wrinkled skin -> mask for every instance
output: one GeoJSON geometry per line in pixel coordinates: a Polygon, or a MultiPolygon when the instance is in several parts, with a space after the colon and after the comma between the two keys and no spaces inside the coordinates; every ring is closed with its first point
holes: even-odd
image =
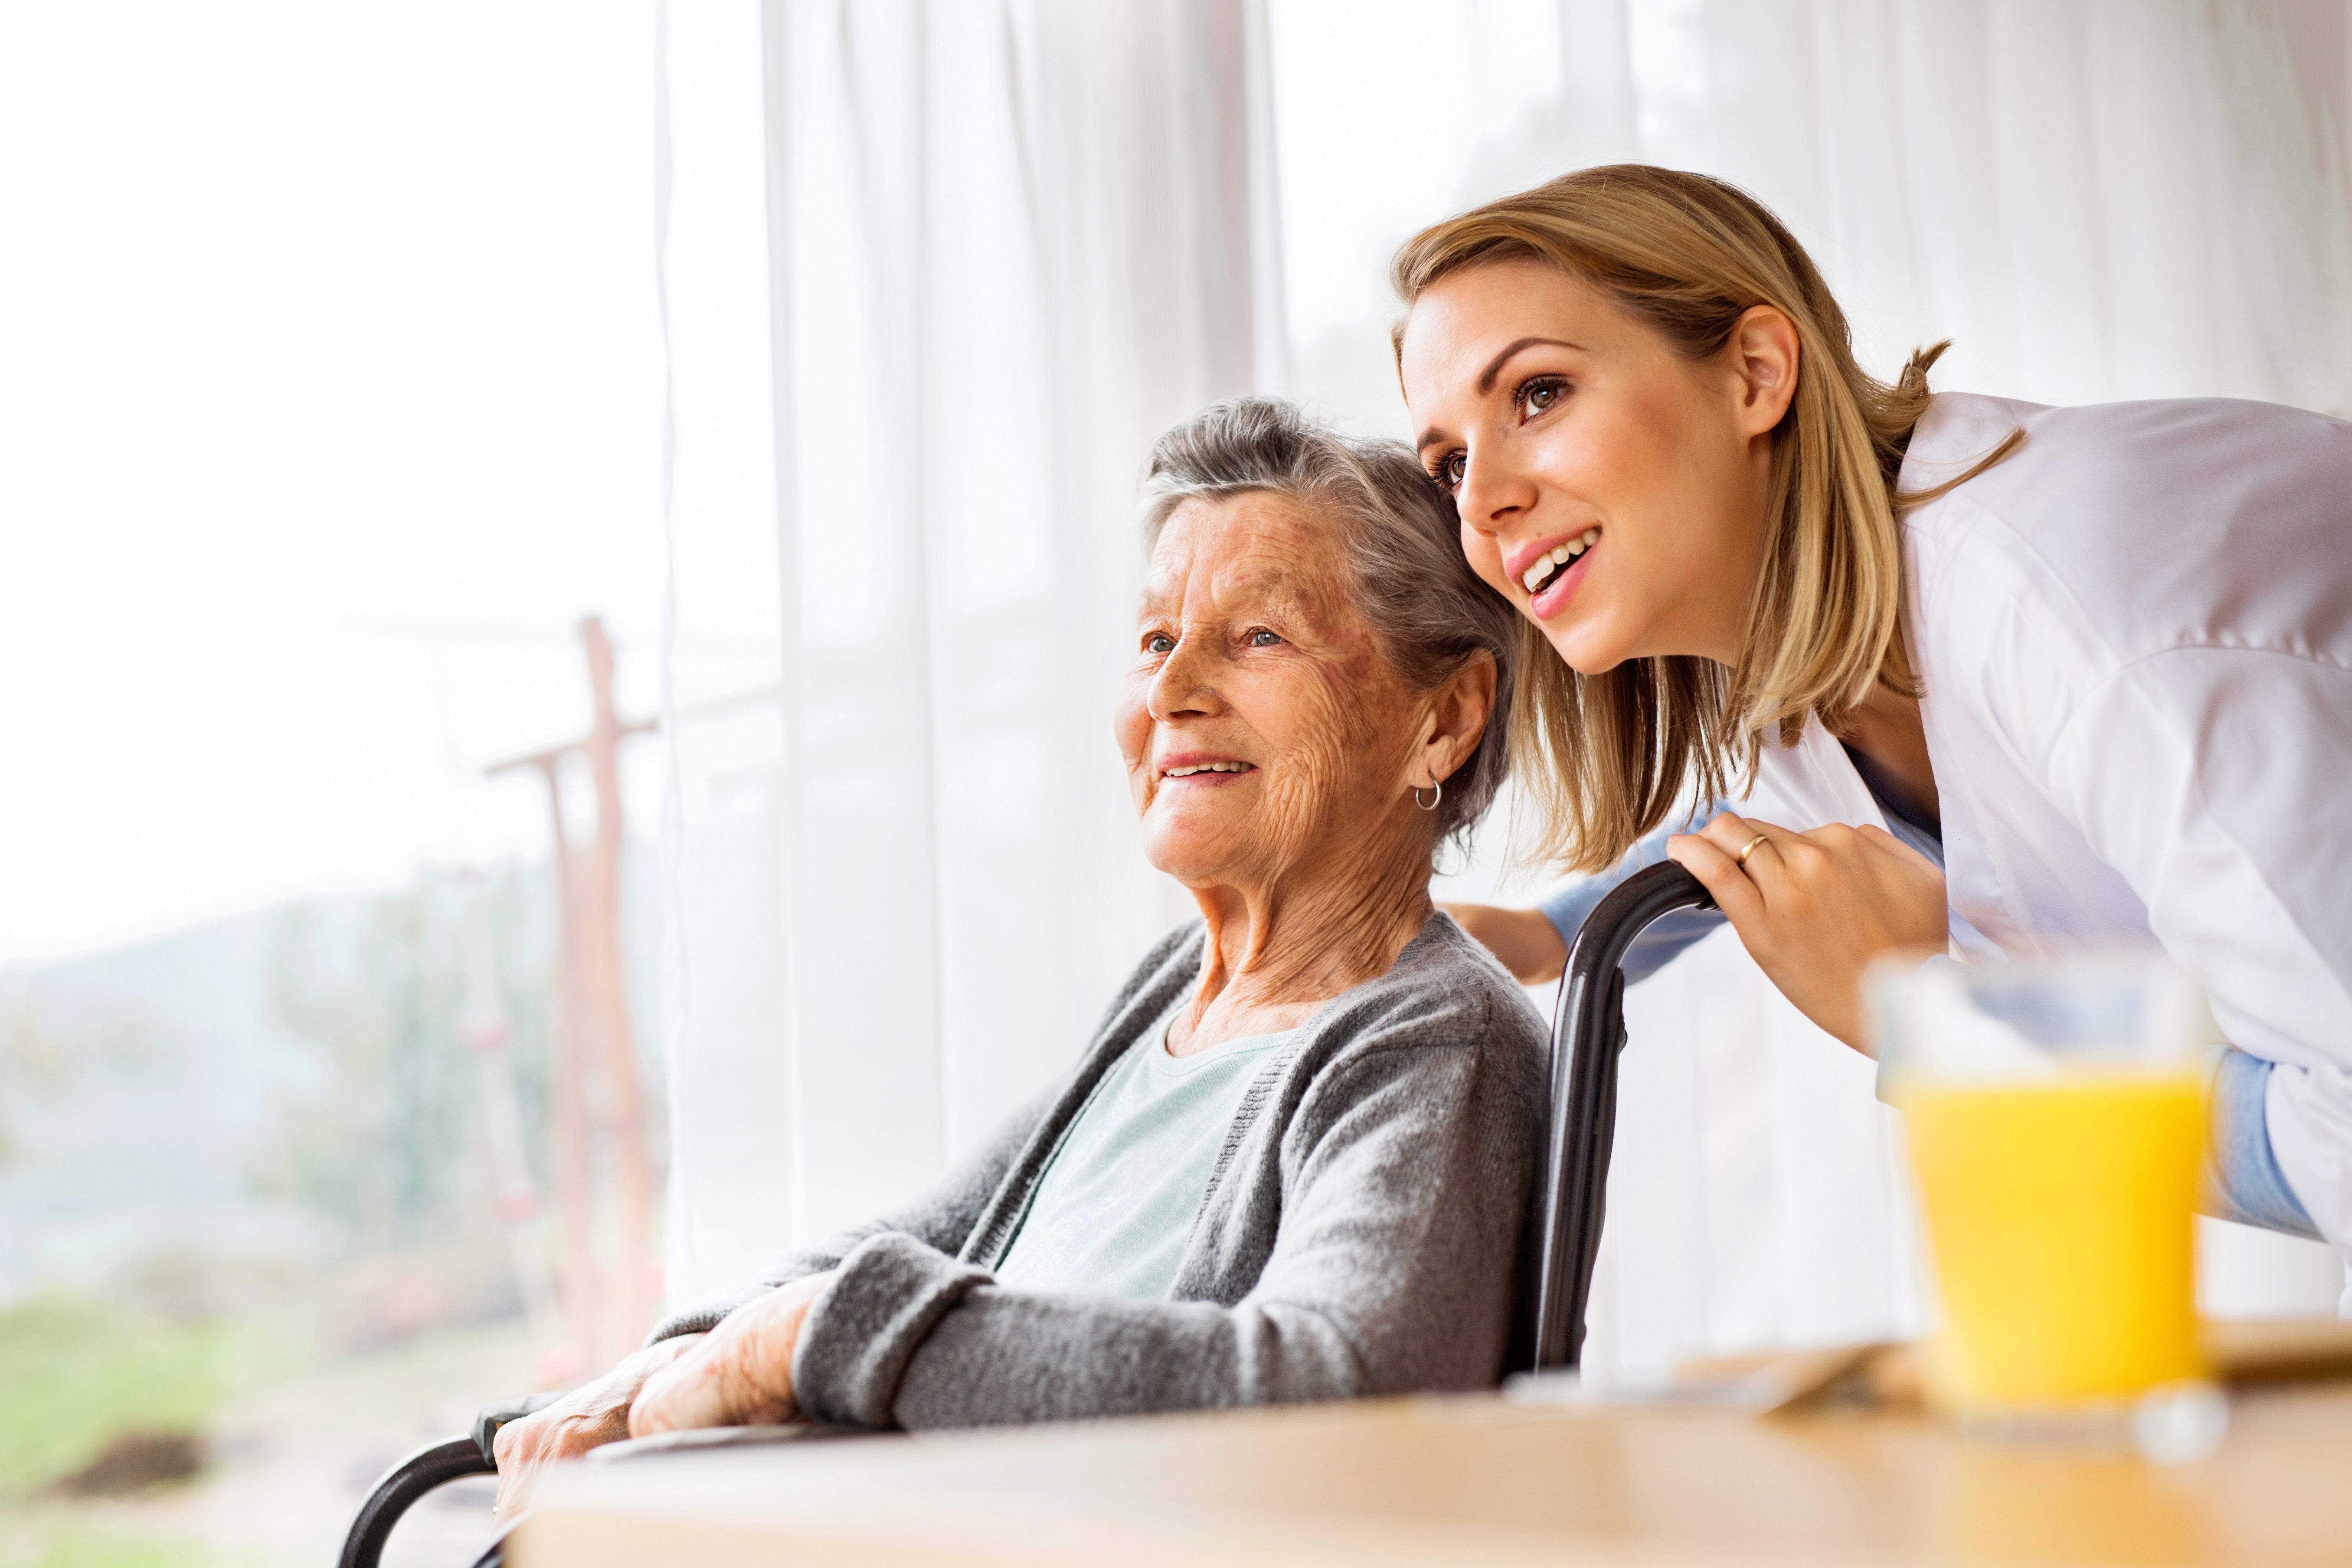
{"type": "Polygon", "coordinates": [[[572,1391],[549,1407],[500,1427],[492,1446],[499,1474],[495,1512],[504,1518],[526,1504],[541,1468],[549,1462],[576,1458],[597,1447],[628,1437],[630,1408],[643,1384],[658,1371],[694,1349],[704,1336],[689,1335],[667,1340],[625,1357],[604,1375],[572,1391]]]}
{"type": "Polygon", "coordinates": [[[801,1415],[792,1382],[793,1355],[809,1309],[831,1284],[835,1275],[829,1271],[793,1280],[728,1314],[694,1349],[647,1378],[630,1412],[629,1435],[634,1437],[716,1426],[779,1424],[794,1420],[801,1415]]]}
{"type": "MultiPolygon", "coordinates": [[[[1720,353],[1698,363],[1683,358],[1660,334],[1566,271],[1521,258],[1475,266],[1441,280],[1415,302],[1400,345],[1400,372],[1423,463],[1455,495],[1465,556],[1483,579],[1536,623],[1560,658],[1583,674],[1601,674],[1631,658],[1685,655],[1737,663],[1761,552],[1773,437],[1795,392],[1801,348],[1790,320],[1769,305],[1745,311],[1720,353]],[[1519,573],[1548,544],[1598,531],[1599,539],[1561,580],[1531,595],[1519,573]]],[[[1668,852],[1707,886],[1767,975],[1821,1027],[1865,1051],[1857,998],[1861,972],[1881,955],[1943,947],[1946,918],[1941,874],[1876,828],[1790,836],[1769,868],[1735,864],[1738,848],[1769,826],[1721,817],[1706,834],[1676,837],[1668,852]]],[[[1843,738],[1865,754],[1916,816],[1935,822],[1937,796],[1916,702],[1876,693],[1843,738]]]]}
{"type": "Polygon", "coordinates": [[[1301,505],[1268,494],[1186,502],[1165,524],[1154,554],[1116,726],[1149,861],[1192,890],[1208,928],[1208,951],[1199,1000],[1171,1031],[1171,1048],[1181,1055],[1226,1038],[1293,1027],[1331,996],[1386,970],[1430,917],[1431,815],[1415,807],[1413,792],[1448,778],[1474,750],[1493,701],[1495,666],[1481,657],[1433,693],[1410,690],[1362,621],[1327,522],[1301,505]],[[1171,774],[1171,765],[1211,757],[1247,771],[1189,778],[1171,774]]]}
{"type": "MultiPolygon", "coordinates": [[[[1327,522],[1306,510],[1266,495],[1185,504],[1165,527],[1156,551],[1116,726],[1150,862],[1192,890],[1210,931],[1200,1003],[1172,1026],[1170,1049],[1180,1056],[1227,1038],[1293,1027],[1330,997],[1385,971],[1428,920],[1433,816],[1415,807],[1413,792],[1447,779],[1474,751],[1493,703],[1496,667],[1483,656],[1432,693],[1409,690],[1359,616],[1327,522]],[[1162,763],[1183,753],[1209,753],[1250,771],[1189,783],[1162,775],[1162,763]]],[[[799,1416],[792,1364],[805,1317],[834,1275],[797,1279],[734,1310],[707,1335],[680,1336],[641,1351],[548,1409],[508,1426],[497,1437],[501,1515],[523,1507],[541,1467],[622,1438],[689,1428],[792,1421],[799,1416]]]]}
{"type": "Polygon", "coordinates": [[[500,1473],[496,1513],[506,1516],[526,1505],[541,1468],[550,1461],[577,1458],[605,1443],[698,1426],[788,1423],[800,1415],[791,1382],[792,1355],[809,1307],[834,1278],[829,1272],[795,1280],[739,1308],[709,1333],[675,1336],[625,1357],[612,1372],[547,1408],[501,1428],[493,1445],[500,1473]]]}

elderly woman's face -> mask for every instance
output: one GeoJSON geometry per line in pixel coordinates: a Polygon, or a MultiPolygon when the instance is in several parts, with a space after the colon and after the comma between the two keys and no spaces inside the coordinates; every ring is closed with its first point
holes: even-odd
{"type": "Polygon", "coordinates": [[[1308,509],[1267,493],[1184,503],[1161,530],[1139,617],[1136,658],[1121,703],[1117,726],[1150,863],[1190,885],[1271,879],[1303,863],[1381,838],[1376,824],[1403,804],[1405,771],[1418,740],[1416,705],[1356,612],[1331,527],[1308,509]]]}

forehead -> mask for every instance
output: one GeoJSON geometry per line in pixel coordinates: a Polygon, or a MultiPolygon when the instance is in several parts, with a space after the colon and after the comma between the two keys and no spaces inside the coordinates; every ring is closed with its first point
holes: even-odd
{"type": "Polygon", "coordinates": [[[1313,508],[1265,491],[1223,498],[1193,498],[1181,504],[1163,525],[1154,547],[1144,595],[1147,608],[1169,605],[1204,595],[1211,601],[1275,597],[1315,606],[1328,601],[1340,584],[1341,574],[1337,528],[1313,508]]]}
{"type": "Polygon", "coordinates": [[[1424,291],[1411,308],[1399,344],[1399,370],[1406,402],[1423,416],[1498,392],[1509,383],[1507,374],[1482,394],[1476,380],[1496,353],[1528,336],[1561,340],[1595,351],[1614,341],[1626,324],[1605,299],[1583,280],[1553,265],[1523,257],[1474,266],[1445,277],[1424,291]]]}

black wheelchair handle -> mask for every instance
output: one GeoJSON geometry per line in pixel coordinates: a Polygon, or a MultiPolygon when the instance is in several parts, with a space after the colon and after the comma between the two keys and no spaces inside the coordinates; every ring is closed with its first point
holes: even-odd
{"type": "Polygon", "coordinates": [[[1550,1074],[1549,1139],[1534,1220],[1536,1289],[1522,1299],[1532,1300],[1532,1319],[1516,1337],[1529,1371],[1572,1367],[1580,1361],[1594,1258],[1605,1214],[1605,1190],[1614,1129],[1618,1056],[1624,1043],[1622,960],[1636,936],[1659,918],[1680,910],[1715,907],[1702,884],[1683,867],[1667,862],[1635,873],[1606,896],[1585,921],[1571,949],[1556,1013],[1550,1074]]]}
{"type": "Polygon", "coordinates": [[[493,1443],[501,1426],[551,1405],[560,1394],[539,1394],[482,1411],[471,1432],[425,1446],[400,1459],[379,1479],[359,1510],[346,1536],[338,1562],[340,1568],[377,1568],[383,1547],[399,1519],[422,1497],[454,1480],[497,1472],[493,1443]]]}
{"type": "Polygon", "coordinates": [[[486,1407],[476,1417],[471,1435],[485,1465],[492,1471],[496,1469],[495,1439],[503,1426],[545,1408],[562,1396],[557,1393],[537,1393],[505,1404],[486,1407]]]}

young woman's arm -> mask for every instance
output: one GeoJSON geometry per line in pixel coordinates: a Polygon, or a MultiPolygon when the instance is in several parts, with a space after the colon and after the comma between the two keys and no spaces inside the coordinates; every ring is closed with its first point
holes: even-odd
{"type": "MultiPolygon", "coordinates": [[[[1570,951],[1584,921],[1606,895],[1636,871],[1664,861],[1668,839],[1682,828],[1666,826],[1643,840],[1616,866],[1604,873],[1566,880],[1529,910],[1452,902],[1442,906],[1477,941],[1494,953],[1523,985],[1549,984],[1561,977],[1570,951]]],[[[1628,984],[1643,980],[1725,923],[1718,910],[1684,910],[1654,922],[1634,940],[1622,962],[1628,984]]],[[[1723,808],[1716,802],[1693,819],[1703,822],[1723,808]]]]}

